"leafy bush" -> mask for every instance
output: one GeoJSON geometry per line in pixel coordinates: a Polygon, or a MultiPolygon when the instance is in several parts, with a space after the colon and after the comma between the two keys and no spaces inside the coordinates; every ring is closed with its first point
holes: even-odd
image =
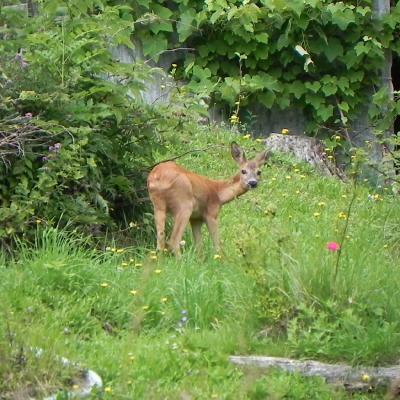
{"type": "Polygon", "coordinates": [[[160,71],[140,63],[121,64],[111,56],[110,48],[123,44],[132,47],[131,38],[132,20],[124,6],[107,6],[105,2],[94,2],[79,8],[80,1],[69,3],[69,8],[61,7],[63,2],[47,1],[42,4],[40,16],[29,20],[30,25],[20,28],[28,23],[24,15],[6,10],[2,17],[10,25],[5,34],[10,41],[1,45],[3,49],[1,77],[0,136],[1,173],[0,192],[2,202],[0,212],[0,238],[6,239],[16,234],[26,234],[30,237],[37,224],[56,224],[63,226],[68,222],[85,228],[87,232],[96,235],[118,224],[127,227],[129,223],[142,217],[147,205],[145,180],[147,169],[154,163],[153,151],[162,151],[158,133],[170,130],[176,132],[187,128],[187,119],[184,113],[163,106],[147,106],[140,101],[144,84],[160,71]]]}

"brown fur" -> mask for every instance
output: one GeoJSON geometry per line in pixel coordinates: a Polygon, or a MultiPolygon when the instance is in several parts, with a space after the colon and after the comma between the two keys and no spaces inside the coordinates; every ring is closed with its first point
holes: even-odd
{"type": "Polygon", "coordinates": [[[162,163],[153,168],[148,177],[147,184],[150,198],[153,204],[157,235],[157,249],[162,251],[165,247],[165,222],[167,213],[172,214],[174,221],[173,230],[169,242],[170,248],[176,255],[180,255],[180,244],[185,228],[190,220],[196,248],[201,248],[201,225],[206,223],[214,244],[215,250],[219,251],[218,215],[221,207],[249,190],[250,185],[256,186],[259,179],[259,169],[266,161],[268,155],[266,151],[262,152],[253,160],[247,162],[244,152],[236,143],[232,143],[231,148],[232,156],[240,167],[239,173],[227,181],[217,181],[194,173],[172,162],[162,163]]]}

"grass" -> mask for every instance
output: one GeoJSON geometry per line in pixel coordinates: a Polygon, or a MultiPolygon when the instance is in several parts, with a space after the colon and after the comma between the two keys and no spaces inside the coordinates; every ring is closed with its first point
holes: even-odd
{"type": "MultiPolygon", "coordinates": [[[[128,399],[133,398],[160,399],[308,399],[347,399],[346,394],[318,380],[272,371],[266,374],[256,370],[238,370],[226,360],[230,354],[264,354],[372,365],[394,363],[400,355],[400,299],[397,294],[400,281],[398,258],[400,254],[400,204],[385,188],[376,193],[362,183],[356,187],[333,179],[318,176],[307,166],[275,155],[269,167],[264,168],[262,186],[222,208],[220,221],[224,252],[216,259],[207,235],[205,251],[201,257],[192,250],[190,234],[185,235],[186,243],[182,259],[177,260],[167,255],[155,255],[153,244],[137,248],[118,249],[106,242],[104,251],[90,248],[89,243],[76,235],[55,229],[38,227],[37,243],[33,246],[21,243],[19,254],[14,260],[0,259],[1,292],[0,348],[5,350],[0,357],[17,368],[20,382],[56,384],[59,380],[48,372],[55,370],[55,356],[64,356],[98,372],[104,379],[105,389],[92,398],[128,399]],[[49,356],[33,368],[29,365],[15,366],[16,354],[27,354],[31,348],[43,348],[49,356]],[[346,222],[348,226],[337,269],[337,252],[329,252],[325,246],[330,241],[341,242],[346,222]],[[354,195],[354,201],[349,214],[349,204],[354,195]]],[[[195,148],[223,144],[182,158],[179,162],[197,172],[215,178],[225,178],[237,171],[228,151],[228,143],[235,138],[251,155],[262,149],[261,144],[225,131],[203,128],[181,141],[170,139],[170,156],[195,148]]],[[[1,362],[0,377],[0,398],[16,384],[4,379],[11,372],[1,362]]],[[[375,397],[361,394],[352,396],[357,399],[375,397]]]]}

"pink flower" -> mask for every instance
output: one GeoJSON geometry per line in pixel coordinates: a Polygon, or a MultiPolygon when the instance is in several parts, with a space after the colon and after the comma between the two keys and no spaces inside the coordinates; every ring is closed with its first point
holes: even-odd
{"type": "Polygon", "coordinates": [[[329,251],[334,252],[340,250],[340,244],[339,244],[336,242],[328,242],[326,246],[326,249],[329,251]]]}

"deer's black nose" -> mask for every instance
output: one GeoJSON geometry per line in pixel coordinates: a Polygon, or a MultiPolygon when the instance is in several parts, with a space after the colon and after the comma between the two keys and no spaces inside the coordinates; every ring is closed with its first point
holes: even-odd
{"type": "Polygon", "coordinates": [[[258,183],[256,180],[250,180],[248,183],[249,187],[252,188],[256,188],[258,183]]]}

